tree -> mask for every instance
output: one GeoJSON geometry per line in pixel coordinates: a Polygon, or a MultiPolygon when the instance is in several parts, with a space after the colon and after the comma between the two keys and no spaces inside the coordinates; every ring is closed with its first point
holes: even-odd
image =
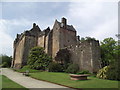
{"type": "Polygon", "coordinates": [[[102,63],[102,67],[109,65],[111,63],[115,62],[115,58],[116,54],[115,52],[116,52],[117,43],[114,39],[110,37],[111,38],[108,38],[104,39],[101,43],[101,47],[100,45],[101,49],[101,57],[102,63]]]}
{"type": "Polygon", "coordinates": [[[67,48],[65,49],[60,49],[57,53],[56,57],[55,58],[56,62],[61,64],[63,66],[64,70],[67,69],[67,68],[69,64],[70,63],[71,63],[70,59],[70,55],[71,55],[69,50],[67,48]]]}
{"type": "Polygon", "coordinates": [[[1,59],[0,63],[2,66],[3,67],[10,67],[11,66],[12,56],[2,55],[0,55],[0,61],[1,59]]]}
{"type": "Polygon", "coordinates": [[[99,70],[98,75],[97,73],[97,77],[105,79],[120,80],[120,66],[119,68],[120,62],[120,46],[117,41],[116,41],[112,38],[111,37],[109,38],[104,39],[101,43],[101,60],[102,66],[103,68],[99,70]]]}
{"type": "Polygon", "coordinates": [[[52,59],[52,58],[45,53],[43,48],[41,47],[35,47],[31,49],[29,56],[29,58],[27,64],[31,67],[29,68],[40,70],[45,70],[48,66],[52,59]]]}
{"type": "Polygon", "coordinates": [[[97,40],[95,38],[89,37],[84,37],[86,38],[82,37],[81,38],[80,42],[81,40],[81,42],[86,41],[97,40]]]}
{"type": "Polygon", "coordinates": [[[67,48],[65,49],[60,49],[57,53],[57,54],[55,58],[56,61],[62,64],[66,64],[70,62],[70,52],[67,48]]]}

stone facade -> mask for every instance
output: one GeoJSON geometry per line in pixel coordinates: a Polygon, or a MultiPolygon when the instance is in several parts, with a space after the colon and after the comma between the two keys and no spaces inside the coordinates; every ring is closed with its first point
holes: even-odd
{"type": "Polygon", "coordinates": [[[52,56],[53,60],[56,55],[57,52],[61,49],[67,48],[71,53],[71,60],[74,63],[79,65],[80,70],[88,70],[91,72],[97,72],[97,71],[100,67],[100,62],[99,64],[100,56],[100,50],[99,41],[94,40],[90,40],[82,42],[79,40],[79,36],[76,36],[76,32],[75,28],[71,25],[67,25],[67,19],[63,18],[62,17],[61,22],[58,22],[56,19],[52,29],[48,28],[42,31],[40,29],[34,22],[33,26],[34,27],[30,30],[20,34],[17,34],[17,37],[14,42],[14,53],[11,67],[17,68],[21,68],[22,66],[26,65],[28,57],[29,52],[32,47],[39,46],[44,48],[46,53],[48,53],[48,55],[52,56]]]}

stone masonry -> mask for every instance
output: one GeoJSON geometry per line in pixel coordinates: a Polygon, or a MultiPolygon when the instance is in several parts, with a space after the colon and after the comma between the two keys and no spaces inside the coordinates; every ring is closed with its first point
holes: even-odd
{"type": "Polygon", "coordinates": [[[33,27],[31,30],[28,30],[20,34],[17,34],[17,36],[14,42],[14,51],[12,63],[11,67],[16,68],[20,68],[27,64],[28,56],[30,49],[36,46],[39,46],[44,48],[46,53],[54,58],[55,57],[57,52],[61,49],[67,48],[71,53],[71,59],[73,62],[74,63],[79,65],[80,70],[88,70],[91,72],[97,72],[100,67],[100,62],[99,64],[100,56],[100,50],[99,41],[94,40],[90,40],[82,42],[79,40],[79,36],[76,35],[77,32],[76,32],[75,28],[71,25],[67,25],[67,19],[63,17],[61,20],[61,22],[58,22],[56,19],[52,29],[48,28],[42,31],[41,30],[38,25],[37,26],[34,22],[33,27]]]}

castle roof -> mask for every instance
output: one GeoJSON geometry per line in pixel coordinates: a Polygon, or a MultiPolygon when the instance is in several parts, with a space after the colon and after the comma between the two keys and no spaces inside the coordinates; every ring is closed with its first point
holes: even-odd
{"type": "MultiPolygon", "coordinates": [[[[67,30],[76,31],[74,27],[71,25],[66,25],[66,28],[67,30]]],[[[56,22],[59,26],[60,27],[62,28],[61,24],[62,26],[62,24],[63,23],[56,20],[56,22]]]]}

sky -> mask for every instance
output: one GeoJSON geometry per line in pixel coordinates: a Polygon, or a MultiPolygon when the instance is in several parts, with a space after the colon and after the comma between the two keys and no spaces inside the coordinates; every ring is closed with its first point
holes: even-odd
{"type": "Polygon", "coordinates": [[[70,25],[73,25],[77,32],[77,36],[78,35],[81,37],[85,37],[87,36],[96,38],[96,39],[101,41],[106,38],[111,37],[112,37],[116,40],[117,40],[116,36],[114,35],[118,33],[118,4],[117,0],[108,0],[110,1],[103,0],[97,1],[99,0],[82,0],[78,2],[77,2],[73,0],[65,2],[65,1],[60,2],[59,0],[50,2],[46,1],[46,2],[35,1],[35,2],[27,0],[24,0],[27,2],[22,2],[22,0],[17,2],[18,1],[11,0],[9,3],[8,0],[2,0],[0,3],[0,54],[5,54],[10,56],[13,55],[13,42],[16,37],[16,34],[19,33],[19,34],[25,31],[25,30],[29,30],[32,28],[32,24],[35,23],[39,26],[41,30],[45,29],[49,26],[52,29],[55,19],[56,19],[61,22],[61,18],[64,17],[67,19],[67,23],[70,25]]]}

